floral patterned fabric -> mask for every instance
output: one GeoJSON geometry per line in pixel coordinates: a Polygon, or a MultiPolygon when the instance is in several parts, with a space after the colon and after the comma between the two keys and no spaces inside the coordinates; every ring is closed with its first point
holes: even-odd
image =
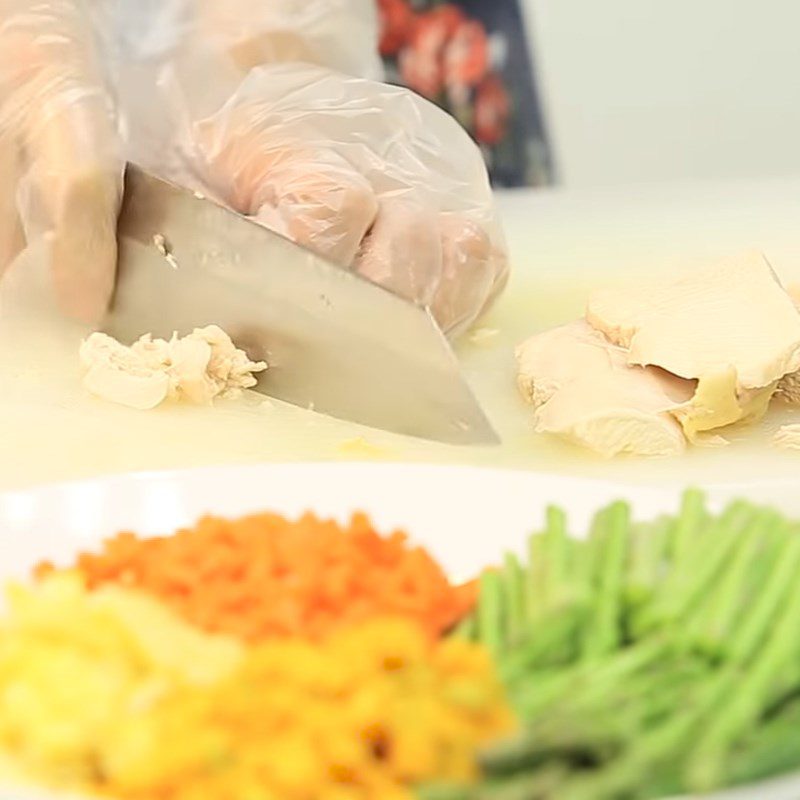
{"type": "Polygon", "coordinates": [[[494,183],[500,186],[546,185],[553,181],[553,167],[541,108],[537,94],[531,55],[526,40],[519,0],[459,0],[452,2],[437,0],[377,0],[381,19],[381,51],[390,81],[406,86],[438,104],[454,115],[471,134],[483,151],[494,183]]]}

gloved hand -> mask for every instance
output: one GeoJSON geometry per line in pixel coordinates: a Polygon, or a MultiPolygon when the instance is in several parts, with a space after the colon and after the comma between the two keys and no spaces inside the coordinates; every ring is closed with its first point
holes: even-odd
{"type": "Polygon", "coordinates": [[[112,292],[116,257],[116,218],[121,195],[122,165],[111,98],[104,79],[91,27],[80,0],[0,0],[0,275],[29,239],[45,235],[56,292],[67,312],[86,321],[96,321],[104,311],[112,292]]]}
{"type": "MultiPolygon", "coordinates": [[[[183,25],[184,43],[204,40],[195,34],[211,21],[218,34],[200,47],[207,62],[192,91],[185,83],[162,81],[172,91],[155,95],[155,74],[147,84],[124,83],[121,55],[114,71],[122,101],[138,96],[146,104],[128,105],[124,155],[175,179],[176,156],[180,156],[201,190],[407,297],[430,306],[445,330],[455,335],[471,323],[506,282],[507,265],[502,236],[496,224],[486,172],[476,147],[454,121],[431,105],[402,90],[301,63],[257,67],[239,85],[241,69],[262,58],[304,57],[297,22],[307,20],[315,58],[341,67],[361,49],[334,45],[344,40],[332,34],[348,7],[353,20],[368,0],[335,0],[340,13],[330,14],[331,0],[273,0],[262,20],[253,20],[250,3],[219,4],[216,0],[190,0],[191,12],[183,25]],[[131,124],[147,117],[161,120],[160,139],[131,124]],[[172,125],[169,110],[183,108],[189,117],[185,125],[172,125]],[[219,55],[235,65],[234,71],[216,68],[219,55]],[[192,114],[206,103],[204,114],[192,114]]],[[[47,233],[55,281],[66,309],[83,319],[96,320],[111,295],[116,247],[114,234],[122,164],[110,96],[82,0],[0,0],[0,226],[0,246],[7,245],[6,261],[28,238],[47,233]]],[[[167,72],[176,66],[162,32],[145,27],[142,61],[165,58],[167,72]]],[[[141,12],[138,3],[116,7],[141,12]]]]}
{"type": "Polygon", "coordinates": [[[179,144],[195,179],[194,187],[223,200],[239,211],[403,296],[430,307],[444,331],[454,336],[470,325],[506,283],[508,268],[502,233],[496,221],[487,174],[478,149],[458,124],[441,110],[405,90],[362,79],[351,78],[320,67],[293,63],[260,67],[251,71],[230,99],[218,111],[185,127],[179,144]]]}

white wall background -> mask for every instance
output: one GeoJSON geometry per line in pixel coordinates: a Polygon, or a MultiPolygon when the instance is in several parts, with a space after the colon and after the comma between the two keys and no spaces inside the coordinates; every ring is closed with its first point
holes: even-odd
{"type": "Polygon", "coordinates": [[[800,0],[523,0],[561,182],[572,187],[638,181],[767,177],[800,172],[800,0]]]}

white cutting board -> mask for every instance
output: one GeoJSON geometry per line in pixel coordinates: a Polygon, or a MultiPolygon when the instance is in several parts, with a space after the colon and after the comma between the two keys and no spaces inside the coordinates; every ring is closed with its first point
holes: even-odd
{"type": "Polygon", "coordinates": [[[505,443],[498,448],[456,448],[406,439],[361,428],[249,394],[243,401],[221,403],[212,409],[177,406],[142,413],[105,404],[85,395],[80,386],[76,348],[83,331],[54,320],[40,309],[27,307],[16,283],[6,282],[0,301],[0,489],[114,472],[273,460],[382,459],[468,463],[533,469],[630,482],[679,483],[749,482],[791,477],[800,467],[800,452],[780,452],[770,445],[770,437],[780,422],[800,421],[800,411],[782,410],[748,432],[735,432],[729,448],[695,451],[678,458],[604,460],[531,432],[530,411],[516,394],[512,347],[529,334],[579,316],[589,287],[622,280],[631,272],[664,271],[753,248],[762,249],[785,281],[800,281],[800,179],[755,183],[621,188],[587,193],[549,192],[507,193],[500,198],[516,273],[504,298],[481,325],[499,332],[479,345],[466,340],[458,349],[467,376],[505,443]]]}

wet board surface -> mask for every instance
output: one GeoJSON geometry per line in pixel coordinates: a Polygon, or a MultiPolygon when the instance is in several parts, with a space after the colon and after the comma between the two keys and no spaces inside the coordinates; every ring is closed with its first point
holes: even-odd
{"type": "Polygon", "coordinates": [[[458,349],[466,375],[505,443],[497,448],[461,448],[411,440],[345,423],[253,394],[209,408],[170,405],[145,413],[105,404],[86,395],[80,385],[77,348],[84,331],[51,318],[46,311],[28,303],[19,286],[24,263],[3,289],[0,308],[0,489],[117,472],[265,461],[393,460],[502,466],[646,484],[750,482],[789,478],[800,468],[800,452],[784,452],[771,447],[770,438],[781,423],[800,422],[800,410],[774,409],[762,424],[731,432],[727,448],[696,450],[677,458],[604,460],[532,431],[530,410],[517,394],[514,378],[513,346],[530,334],[579,316],[591,287],[624,281],[631,274],[666,272],[747,249],[762,249],[785,283],[800,282],[800,179],[767,182],[622,188],[591,192],[523,191],[502,194],[500,198],[515,270],[509,289],[495,309],[480,323],[485,335],[465,339],[458,349]]]}

